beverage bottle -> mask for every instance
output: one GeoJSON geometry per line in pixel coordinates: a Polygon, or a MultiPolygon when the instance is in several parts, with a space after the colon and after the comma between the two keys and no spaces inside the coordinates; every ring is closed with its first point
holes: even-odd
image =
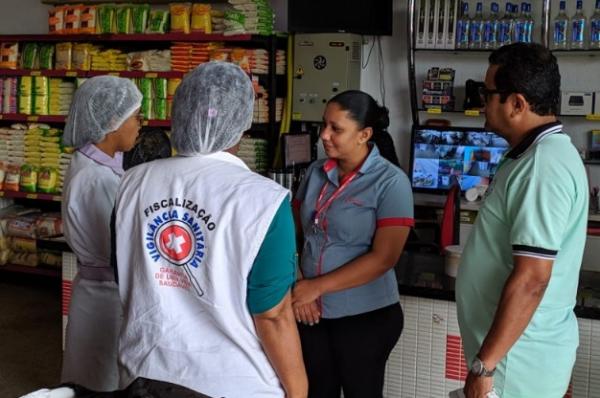
{"type": "Polygon", "coordinates": [[[462,9],[460,17],[457,21],[456,35],[456,47],[460,49],[467,49],[469,46],[469,31],[470,23],[468,6],[468,2],[462,2],[462,9]]]}
{"type": "Polygon", "coordinates": [[[483,23],[484,23],[482,12],[483,5],[481,1],[476,4],[476,12],[474,18],[470,21],[469,38],[469,49],[480,49],[482,46],[483,23]]]}
{"type": "Polygon", "coordinates": [[[569,18],[566,13],[566,0],[561,0],[559,4],[559,12],[555,18],[553,22],[553,34],[552,45],[553,49],[565,50],[568,49],[568,34],[569,18]]]}
{"type": "Polygon", "coordinates": [[[512,27],[513,23],[512,18],[512,5],[510,2],[506,2],[505,11],[504,16],[500,20],[498,27],[498,39],[497,37],[498,45],[501,46],[511,44],[512,40],[512,27]]]}
{"type": "Polygon", "coordinates": [[[528,2],[527,7],[527,36],[526,38],[528,43],[534,42],[533,41],[533,32],[535,24],[534,17],[533,19],[532,12],[532,4],[528,2]]]}
{"type": "Polygon", "coordinates": [[[595,10],[593,14],[590,19],[590,48],[595,49],[600,49],[600,0],[596,0],[595,10]]]}
{"type": "Polygon", "coordinates": [[[526,9],[527,5],[524,1],[521,4],[521,13],[517,15],[518,9],[516,13],[515,11],[514,19],[513,42],[526,42],[526,30],[527,26],[526,9]]]}
{"type": "Polygon", "coordinates": [[[577,0],[577,8],[575,13],[571,19],[571,38],[570,49],[585,49],[585,41],[586,19],[583,13],[582,8],[582,0],[577,0]]]}
{"type": "Polygon", "coordinates": [[[489,17],[485,20],[484,24],[483,33],[483,40],[482,47],[485,49],[493,49],[497,47],[497,39],[499,18],[498,14],[499,10],[499,5],[495,2],[491,2],[491,11],[489,17]]]}

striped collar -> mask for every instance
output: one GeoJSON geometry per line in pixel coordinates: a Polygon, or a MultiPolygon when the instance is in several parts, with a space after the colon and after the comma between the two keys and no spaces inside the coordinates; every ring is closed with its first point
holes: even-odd
{"type": "Polygon", "coordinates": [[[535,128],[529,133],[527,135],[522,141],[509,151],[506,155],[507,158],[516,159],[520,158],[527,151],[543,139],[548,136],[555,133],[562,133],[563,124],[559,121],[554,122],[542,125],[535,128]]]}

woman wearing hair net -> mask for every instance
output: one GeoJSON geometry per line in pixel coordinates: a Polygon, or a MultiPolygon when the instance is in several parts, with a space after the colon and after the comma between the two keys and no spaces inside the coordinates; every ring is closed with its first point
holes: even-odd
{"type": "Polygon", "coordinates": [[[197,67],[184,78],[174,96],[171,139],[179,156],[143,164],[128,170],[119,188],[116,207],[116,252],[120,294],[124,305],[124,319],[119,341],[120,385],[125,386],[137,377],[168,381],[214,397],[307,397],[307,384],[297,329],[291,307],[290,290],[295,278],[295,236],[288,191],[272,181],[250,171],[244,163],[234,155],[243,132],[251,128],[254,94],[250,79],[239,67],[229,63],[211,62],[197,67]]]}
{"type": "Polygon", "coordinates": [[[100,76],[89,79],[76,91],[67,119],[63,138],[64,144],[77,148],[66,176],[62,207],[65,237],[77,258],[78,272],[73,284],[61,380],[65,382],[73,382],[95,391],[112,391],[118,388],[117,348],[118,334],[122,319],[122,311],[113,271],[110,265],[110,219],[119,182],[124,172],[122,166],[122,152],[130,150],[134,145],[140,129],[139,112],[142,96],[138,89],[130,80],[111,76],[100,76]]]}

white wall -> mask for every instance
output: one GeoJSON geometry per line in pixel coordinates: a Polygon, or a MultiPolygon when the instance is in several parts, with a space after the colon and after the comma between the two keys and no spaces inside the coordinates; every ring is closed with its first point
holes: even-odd
{"type": "Polygon", "coordinates": [[[50,6],[41,4],[40,0],[0,0],[0,34],[36,34],[48,32],[48,10],[50,6]]]}

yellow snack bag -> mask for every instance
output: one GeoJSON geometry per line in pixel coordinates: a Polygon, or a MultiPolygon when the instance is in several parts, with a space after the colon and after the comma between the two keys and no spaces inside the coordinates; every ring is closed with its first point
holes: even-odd
{"type": "Polygon", "coordinates": [[[169,7],[170,7],[171,22],[171,32],[182,33],[190,33],[190,23],[191,3],[171,3],[169,7]]]}
{"type": "Polygon", "coordinates": [[[191,22],[191,32],[204,33],[208,34],[212,33],[211,10],[211,4],[194,3],[192,7],[191,22]]]}

